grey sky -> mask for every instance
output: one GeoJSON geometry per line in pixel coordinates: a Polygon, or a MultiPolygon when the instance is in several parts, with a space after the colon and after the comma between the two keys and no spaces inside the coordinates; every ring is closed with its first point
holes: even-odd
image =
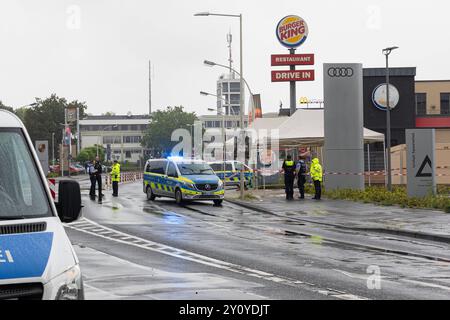
{"type": "Polygon", "coordinates": [[[88,112],[96,114],[111,111],[122,114],[127,112],[144,113],[148,111],[148,59],[154,65],[153,86],[153,108],[158,109],[170,105],[182,105],[189,111],[194,111],[198,114],[208,114],[207,108],[215,105],[215,98],[199,96],[199,90],[215,92],[217,78],[225,69],[204,67],[202,61],[206,59],[226,64],[228,57],[226,35],[230,29],[233,34],[235,68],[239,67],[239,19],[217,17],[193,17],[194,13],[204,11],[227,13],[242,13],[244,17],[244,74],[254,93],[261,93],[263,112],[277,111],[280,99],[287,108],[289,101],[289,83],[271,83],[270,71],[286,67],[270,67],[270,54],[288,52],[275,38],[275,28],[279,19],[289,14],[299,15],[308,22],[310,36],[297,53],[314,53],[316,57],[316,82],[297,84],[298,97],[322,98],[322,62],[361,62],[366,67],[380,67],[384,65],[383,47],[396,45],[401,48],[391,55],[392,66],[417,66],[417,79],[450,79],[449,3],[445,1],[382,1],[378,0],[278,1],[236,0],[218,1],[196,0],[189,1],[175,0],[152,1],[136,0],[1,0],[0,5],[0,98],[5,104],[16,107],[32,102],[35,97],[46,97],[53,93],[72,99],[87,101],[88,112]]]}

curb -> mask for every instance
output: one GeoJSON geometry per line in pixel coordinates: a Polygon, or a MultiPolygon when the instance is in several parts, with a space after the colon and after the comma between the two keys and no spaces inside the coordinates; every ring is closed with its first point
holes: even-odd
{"type": "MultiPolygon", "coordinates": [[[[449,244],[450,244],[450,236],[446,236],[437,234],[420,232],[408,230],[383,228],[357,227],[350,227],[338,224],[334,224],[314,221],[306,219],[293,217],[288,218],[313,224],[324,225],[342,229],[352,230],[359,231],[363,231],[386,234],[402,236],[414,238],[423,240],[427,240],[449,244]]],[[[273,215],[280,216],[280,215],[266,209],[265,209],[258,205],[248,203],[240,200],[232,199],[226,199],[224,200],[236,205],[252,210],[267,214],[273,215]]]]}

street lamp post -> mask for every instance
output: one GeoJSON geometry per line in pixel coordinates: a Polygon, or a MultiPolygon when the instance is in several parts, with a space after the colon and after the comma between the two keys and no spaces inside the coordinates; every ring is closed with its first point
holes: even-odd
{"type": "Polygon", "coordinates": [[[52,164],[54,167],[55,163],[55,154],[54,156],[55,149],[54,142],[55,132],[52,132],[52,164]]]}
{"type": "Polygon", "coordinates": [[[194,139],[193,134],[194,124],[187,124],[188,125],[186,126],[190,128],[191,142],[191,159],[194,159],[194,139]]]}
{"type": "Polygon", "coordinates": [[[389,47],[382,50],[382,52],[386,58],[386,141],[387,151],[386,149],[387,157],[387,168],[386,172],[387,176],[387,185],[388,191],[392,191],[392,186],[391,163],[391,127],[390,114],[389,79],[389,56],[392,51],[399,48],[395,46],[393,47],[389,47]]]}
{"type": "MultiPolygon", "coordinates": [[[[225,180],[225,176],[226,148],[226,144],[225,125],[225,112],[223,108],[222,109],[222,140],[223,144],[222,151],[223,160],[222,167],[224,175],[224,182],[225,180]]],[[[224,98],[217,95],[201,91],[200,94],[206,96],[213,96],[222,100],[225,102],[227,101],[224,98]]],[[[219,110],[217,109],[212,108],[208,108],[208,111],[215,111],[219,112],[219,110]]]]}
{"type": "MultiPolygon", "coordinates": [[[[226,164],[225,166],[226,158],[226,144],[225,125],[225,113],[222,107],[222,142],[223,144],[222,149],[222,153],[223,161],[222,166],[224,174],[224,181],[225,179],[225,170],[226,164]]],[[[216,95],[208,93],[201,91],[200,94],[203,95],[207,95],[214,96],[218,98],[223,100],[225,103],[225,99],[216,95]]],[[[215,111],[219,112],[219,110],[217,109],[212,108],[208,108],[208,111],[215,111]]]]}
{"type": "MultiPolygon", "coordinates": [[[[219,66],[228,69],[230,69],[239,76],[240,76],[240,73],[234,69],[228,66],[207,60],[204,60],[204,65],[212,67],[213,66],[219,66]]],[[[242,79],[248,90],[253,100],[253,93],[245,78],[242,78],[242,79]]],[[[255,119],[255,112],[254,105],[252,102],[252,121],[256,120],[255,119]]]]}
{"type": "MultiPolygon", "coordinates": [[[[225,14],[218,14],[206,12],[196,13],[195,16],[221,16],[228,17],[239,18],[240,26],[240,129],[241,141],[245,140],[244,139],[244,83],[243,79],[244,75],[243,68],[243,45],[242,14],[237,15],[225,14]]],[[[244,179],[244,167],[242,166],[240,174],[240,195],[241,199],[244,199],[244,186],[245,188],[244,179]]]]}

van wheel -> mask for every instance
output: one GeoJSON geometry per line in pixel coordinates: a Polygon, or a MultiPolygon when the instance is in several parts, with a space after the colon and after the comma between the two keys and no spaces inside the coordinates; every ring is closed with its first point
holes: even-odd
{"type": "Polygon", "coordinates": [[[152,191],[151,187],[149,186],[148,186],[146,191],[147,199],[148,200],[154,201],[156,197],[152,191]]]}
{"type": "Polygon", "coordinates": [[[182,193],[180,189],[176,189],[175,194],[175,200],[178,205],[181,205],[183,202],[182,193]]]}
{"type": "Polygon", "coordinates": [[[215,206],[221,206],[223,201],[222,199],[217,199],[219,200],[213,200],[215,206]]]}

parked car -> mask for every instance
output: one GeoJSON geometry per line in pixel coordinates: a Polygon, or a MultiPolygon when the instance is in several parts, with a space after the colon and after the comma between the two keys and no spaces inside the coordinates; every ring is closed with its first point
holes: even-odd
{"type": "Polygon", "coordinates": [[[78,169],[79,170],[78,174],[86,174],[86,170],[84,166],[78,163],[74,163],[73,166],[74,167],[78,169]]]}

